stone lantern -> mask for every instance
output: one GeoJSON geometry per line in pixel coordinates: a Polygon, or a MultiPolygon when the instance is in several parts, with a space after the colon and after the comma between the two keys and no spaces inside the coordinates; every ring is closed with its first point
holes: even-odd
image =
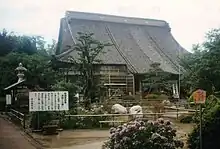
{"type": "Polygon", "coordinates": [[[25,77],[24,72],[25,72],[28,70],[24,67],[23,67],[22,63],[19,63],[19,66],[14,70],[17,71],[18,75],[17,73],[18,81],[19,82],[26,80],[24,78],[24,75],[25,77]]]}

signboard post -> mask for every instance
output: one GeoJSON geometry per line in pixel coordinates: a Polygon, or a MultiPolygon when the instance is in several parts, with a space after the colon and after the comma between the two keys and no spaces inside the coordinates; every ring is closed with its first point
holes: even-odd
{"type": "Polygon", "coordinates": [[[202,149],[202,145],[203,147],[202,142],[202,104],[204,104],[206,100],[206,91],[199,89],[195,91],[194,90],[193,95],[194,103],[197,104],[201,105],[200,106],[200,149],[202,149]]]}

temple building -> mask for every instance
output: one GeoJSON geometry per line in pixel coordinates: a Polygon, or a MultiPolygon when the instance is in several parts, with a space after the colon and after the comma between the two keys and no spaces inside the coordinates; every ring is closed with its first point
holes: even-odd
{"type": "MultiPolygon", "coordinates": [[[[113,44],[113,46],[107,47],[106,52],[99,55],[97,58],[101,60],[101,64],[96,64],[96,74],[104,85],[108,88],[107,93],[108,96],[112,96],[118,93],[128,93],[133,95],[142,93],[142,81],[145,74],[149,72],[152,64],[159,63],[159,66],[162,71],[178,76],[183,68],[179,64],[181,55],[188,52],[174,39],[171,33],[171,29],[169,25],[166,21],[162,20],[126,17],[82,12],[67,11],[64,18],[61,19],[60,24],[58,47],[56,52],[56,56],[60,62],[69,63],[68,56],[77,57],[77,53],[73,49],[69,49],[66,47],[76,44],[77,40],[76,41],[77,32],[89,32],[94,33],[95,39],[113,44]]],[[[74,75],[77,73],[73,71],[68,73],[69,76],[74,75]]]]}

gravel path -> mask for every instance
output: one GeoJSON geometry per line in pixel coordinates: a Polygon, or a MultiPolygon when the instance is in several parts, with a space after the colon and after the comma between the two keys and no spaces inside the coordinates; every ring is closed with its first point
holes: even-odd
{"type": "Polygon", "coordinates": [[[30,142],[29,140],[28,142],[27,136],[25,136],[24,132],[22,132],[17,128],[10,122],[0,117],[0,149],[36,149],[30,142]]]}

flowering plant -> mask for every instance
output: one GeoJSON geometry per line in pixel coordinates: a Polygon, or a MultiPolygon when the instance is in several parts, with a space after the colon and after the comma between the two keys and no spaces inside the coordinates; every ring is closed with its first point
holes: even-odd
{"type": "Polygon", "coordinates": [[[184,144],[183,142],[177,139],[176,138],[176,130],[173,129],[170,121],[164,121],[163,119],[159,119],[156,121],[147,121],[149,122],[145,123],[142,121],[138,121],[130,122],[127,124],[122,125],[115,128],[111,128],[110,130],[110,134],[111,134],[108,140],[104,143],[103,148],[106,149],[170,149],[183,148],[184,144]]]}

